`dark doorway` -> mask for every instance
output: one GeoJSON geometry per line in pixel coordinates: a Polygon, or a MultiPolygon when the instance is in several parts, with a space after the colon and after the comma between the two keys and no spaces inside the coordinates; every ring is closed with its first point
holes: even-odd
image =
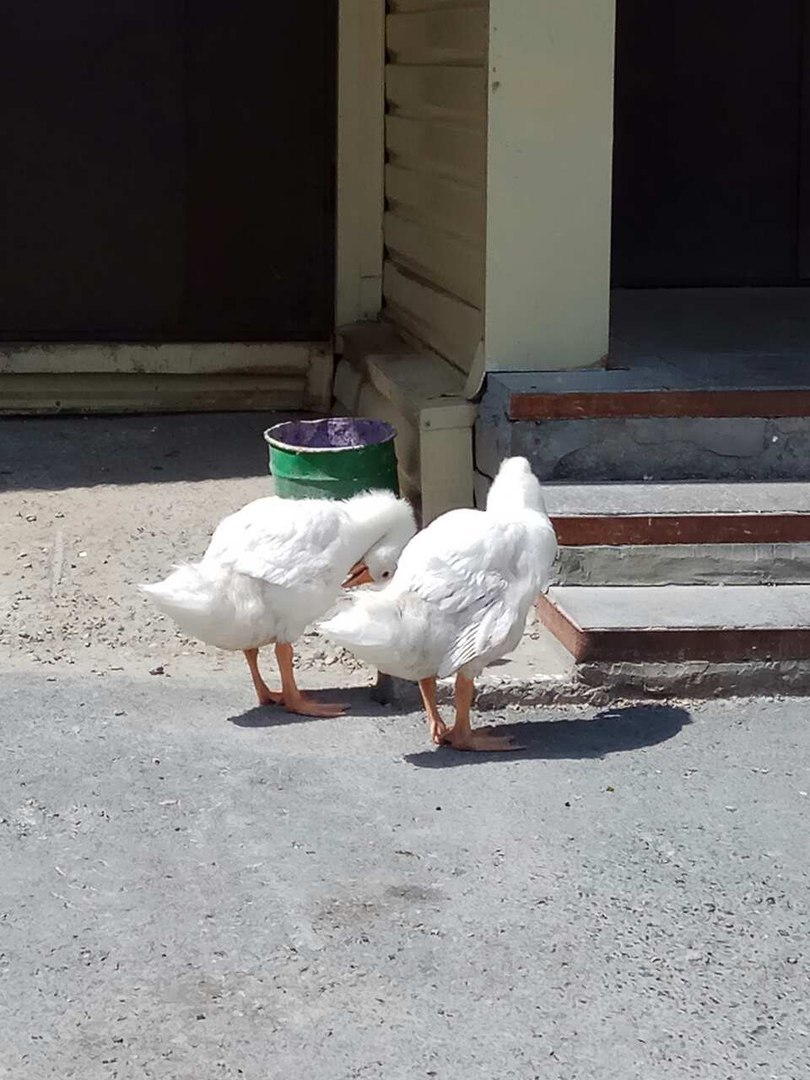
{"type": "Polygon", "coordinates": [[[770,4],[745,4],[735,0],[682,0],[664,5],[644,0],[617,0],[617,16],[613,224],[613,283],[617,286],[789,285],[810,277],[810,159],[810,102],[809,0],[775,0],[770,4]]]}
{"type": "Polygon", "coordinates": [[[33,4],[0,0],[0,147],[0,337],[6,340],[241,341],[327,340],[331,335],[333,298],[336,0],[297,0],[293,2],[192,0],[46,0],[33,4]]]}

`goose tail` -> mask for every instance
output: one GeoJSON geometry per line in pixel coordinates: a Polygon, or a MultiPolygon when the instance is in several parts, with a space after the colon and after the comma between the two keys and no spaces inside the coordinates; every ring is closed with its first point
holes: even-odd
{"type": "Polygon", "coordinates": [[[138,584],[139,591],[150,599],[161,612],[169,617],[189,636],[208,640],[211,628],[228,613],[223,609],[229,606],[218,575],[209,573],[201,564],[183,564],[175,567],[172,573],[162,581],[151,584],[138,584]]]}

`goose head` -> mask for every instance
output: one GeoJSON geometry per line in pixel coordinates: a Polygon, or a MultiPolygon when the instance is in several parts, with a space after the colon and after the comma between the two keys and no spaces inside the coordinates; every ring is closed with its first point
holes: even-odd
{"type": "Polygon", "coordinates": [[[351,517],[361,528],[367,546],[362,556],[352,567],[343,584],[344,589],[370,583],[384,584],[393,576],[402,551],[416,533],[416,524],[413,511],[407,500],[398,498],[390,492],[374,491],[356,497],[347,501],[346,507],[351,517]]]}

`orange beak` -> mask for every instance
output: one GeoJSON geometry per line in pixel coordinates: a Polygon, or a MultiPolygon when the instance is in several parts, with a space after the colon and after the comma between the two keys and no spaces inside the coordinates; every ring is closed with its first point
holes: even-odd
{"type": "Polygon", "coordinates": [[[362,585],[372,583],[373,579],[365,563],[361,561],[357,563],[352,567],[348,576],[342,583],[342,588],[353,588],[362,585]]]}

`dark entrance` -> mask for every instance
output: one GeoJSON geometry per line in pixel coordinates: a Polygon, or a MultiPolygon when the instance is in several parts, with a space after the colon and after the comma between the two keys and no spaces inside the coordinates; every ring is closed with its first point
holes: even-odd
{"type": "Polygon", "coordinates": [[[241,341],[325,340],[331,336],[333,284],[336,0],[296,0],[292,2],[195,0],[43,0],[36,3],[0,2],[0,142],[0,337],[6,340],[241,341]]]}
{"type": "Polygon", "coordinates": [[[613,227],[613,284],[619,286],[791,285],[810,278],[810,3],[806,0],[776,0],[769,4],[747,4],[734,0],[681,0],[663,5],[645,0],[617,0],[617,20],[613,227]]]}

